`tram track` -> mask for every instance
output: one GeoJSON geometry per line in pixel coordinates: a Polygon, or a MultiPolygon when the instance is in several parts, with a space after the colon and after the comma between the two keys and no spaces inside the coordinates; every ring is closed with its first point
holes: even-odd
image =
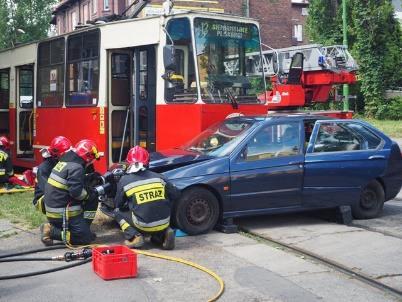
{"type": "Polygon", "coordinates": [[[315,261],[347,276],[358,280],[372,287],[376,288],[397,298],[402,301],[402,290],[397,289],[387,285],[379,281],[375,278],[369,276],[361,272],[354,270],[353,269],[335,261],[319,255],[311,251],[306,250],[270,237],[266,235],[262,236],[259,234],[247,228],[240,226],[240,231],[247,235],[252,237],[257,240],[270,245],[275,245],[281,247],[286,251],[292,252],[296,254],[315,261]]]}

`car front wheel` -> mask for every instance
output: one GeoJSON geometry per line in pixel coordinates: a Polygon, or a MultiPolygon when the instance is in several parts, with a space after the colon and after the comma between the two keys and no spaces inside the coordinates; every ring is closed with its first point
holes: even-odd
{"type": "Polygon", "coordinates": [[[377,180],[373,180],[366,185],[361,191],[360,200],[356,204],[352,206],[352,212],[353,216],[357,219],[368,219],[377,217],[381,212],[383,208],[385,197],[384,189],[381,184],[377,180]]]}
{"type": "Polygon", "coordinates": [[[184,192],[177,204],[175,208],[175,219],[178,227],[189,235],[196,235],[209,232],[217,223],[219,215],[219,205],[217,199],[213,193],[206,189],[196,187],[198,188],[192,188],[184,192]]]}

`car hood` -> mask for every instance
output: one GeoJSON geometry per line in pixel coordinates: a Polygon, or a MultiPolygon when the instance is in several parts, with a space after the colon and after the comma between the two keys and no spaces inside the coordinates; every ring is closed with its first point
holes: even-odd
{"type": "Polygon", "coordinates": [[[208,160],[212,159],[215,157],[205,155],[200,153],[189,151],[181,149],[170,149],[162,151],[151,153],[149,168],[154,171],[160,173],[164,172],[181,167],[208,160]]]}

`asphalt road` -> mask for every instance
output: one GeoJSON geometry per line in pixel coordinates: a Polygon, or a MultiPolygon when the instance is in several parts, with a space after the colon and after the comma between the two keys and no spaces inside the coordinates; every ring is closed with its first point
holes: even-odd
{"type": "MultiPolygon", "coordinates": [[[[161,251],[149,244],[148,248],[152,251],[190,260],[205,266],[220,275],[225,282],[225,291],[220,301],[399,301],[395,297],[336,271],[326,266],[275,246],[264,243],[243,234],[225,234],[214,232],[203,236],[177,238],[177,248],[173,251],[161,251]]],[[[14,280],[0,281],[0,301],[89,301],[206,301],[218,291],[218,285],[213,279],[204,273],[183,265],[138,255],[138,278],[104,281],[94,274],[90,264],[50,274],[14,280]]],[[[402,239],[373,231],[336,224],[316,216],[304,214],[271,216],[240,220],[240,223],[263,235],[268,234],[282,240],[311,249],[328,257],[333,257],[366,272],[381,275],[402,273],[401,266],[402,239]]],[[[4,220],[0,224],[0,229],[19,233],[10,237],[0,239],[0,254],[40,247],[37,231],[29,232],[19,230],[4,220]]],[[[385,206],[384,215],[377,219],[359,222],[367,228],[382,226],[383,230],[392,231],[396,235],[402,235],[400,224],[402,220],[402,202],[398,199],[385,206]]],[[[0,275],[7,275],[53,267],[61,264],[47,263],[1,263],[0,275]]],[[[99,240],[110,243],[123,241],[121,235],[109,224],[99,232],[99,240]]],[[[384,277],[390,285],[400,286],[400,276],[384,277]]],[[[45,255],[61,254],[54,250],[45,255]]]]}

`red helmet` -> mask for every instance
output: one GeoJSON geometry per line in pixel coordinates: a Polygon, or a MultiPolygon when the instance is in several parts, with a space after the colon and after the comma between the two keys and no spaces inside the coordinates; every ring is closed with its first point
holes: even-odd
{"type": "Polygon", "coordinates": [[[10,148],[10,143],[7,137],[3,136],[1,136],[0,139],[0,146],[7,150],[10,148]]]}
{"type": "Polygon", "coordinates": [[[99,160],[101,156],[97,150],[97,147],[95,142],[91,140],[87,139],[84,139],[80,141],[75,145],[75,153],[80,157],[87,163],[90,163],[95,160],[99,160]]]}
{"type": "Polygon", "coordinates": [[[139,146],[134,146],[136,147],[131,148],[128,153],[126,159],[127,163],[131,165],[132,164],[138,163],[142,163],[142,164],[144,167],[148,165],[149,163],[150,156],[147,150],[139,146]]]}
{"type": "Polygon", "coordinates": [[[72,145],[70,140],[63,136],[58,136],[53,139],[49,148],[48,147],[48,151],[52,157],[60,157],[67,151],[71,148],[71,144],[72,145]]]}

